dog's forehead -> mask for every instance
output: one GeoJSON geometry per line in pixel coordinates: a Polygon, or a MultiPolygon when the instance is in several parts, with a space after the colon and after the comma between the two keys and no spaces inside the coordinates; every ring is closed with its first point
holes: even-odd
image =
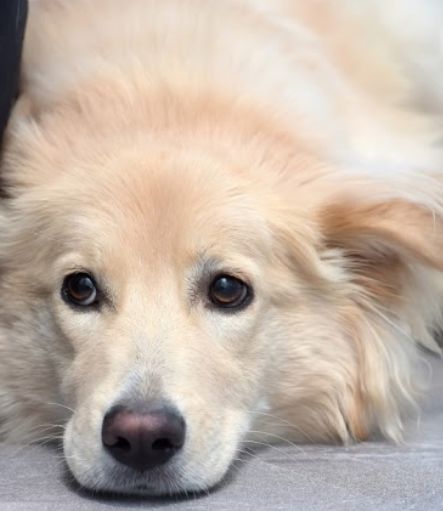
{"type": "Polygon", "coordinates": [[[93,181],[88,192],[79,196],[77,207],[65,210],[71,220],[63,225],[73,225],[79,246],[97,253],[101,258],[116,259],[124,257],[126,261],[138,259],[145,264],[183,262],[189,259],[201,259],[203,253],[211,257],[227,258],[257,250],[261,252],[267,251],[271,235],[266,218],[252,192],[228,176],[208,172],[204,175],[189,171],[184,175],[172,172],[133,172],[123,176],[114,177],[93,181]]]}

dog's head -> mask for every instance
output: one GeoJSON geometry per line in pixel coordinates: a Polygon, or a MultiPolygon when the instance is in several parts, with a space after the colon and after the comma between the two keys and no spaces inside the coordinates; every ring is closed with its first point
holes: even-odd
{"type": "Polygon", "coordinates": [[[413,394],[410,376],[412,334],[427,335],[418,314],[428,315],[430,288],[423,288],[425,268],[440,266],[441,230],[425,207],[410,203],[409,198],[371,197],[367,182],[350,193],[349,187],[333,177],[334,171],[303,155],[293,140],[273,129],[271,121],[196,99],[192,109],[189,98],[180,109],[171,98],[140,105],[104,101],[106,94],[97,94],[92,105],[84,98],[60,104],[47,114],[34,114],[27,119],[17,112],[9,133],[3,170],[8,198],[3,201],[1,242],[2,296],[10,296],[4,310],[5,326],[21,339],[22,372],[35,372],[35,388],[22,388],[24,414],[40,405],[51,421],[51,402],[60,398],[72,411],[64,435],[64,451],[68,465],[81,485],[96,489],[154,494],[207,488],[221,480],[243,441],[253,434],[265,442],[281,436],[313,440],[363,438],[374,425],[393,437],[399,432],[399,403],[413,394]],[[52,382],[39,380],[38,367],[51,366],[52,382]],[[417,289],[423,303],[413,300],[417,289]],[[405,310],[414,315],[407,324],[405,310]]]}

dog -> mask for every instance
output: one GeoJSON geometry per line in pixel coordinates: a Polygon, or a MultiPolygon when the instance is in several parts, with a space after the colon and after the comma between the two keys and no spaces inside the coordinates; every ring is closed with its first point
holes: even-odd
{"type": "Polygon", "coordinates": [[[0,435],[3,441],[23,443],[62,436],[65,461],[77,481],[86,488],[117,493],[153,495],[207,490],[221,481],[246,441],[355,442],[378,436],[400,441],[405,417],[415,410],[428,376],[421,348],[440,353],[434,334],[442,328],[443,246],[442,112],[443,102],[442,4],[428,0],[363,0],[132,0],[123,6],[119,0],[37,0],[32,2],[25,41],[20,95],[8,125],[1,165],[3,192],[0,209],[0,435]]]}

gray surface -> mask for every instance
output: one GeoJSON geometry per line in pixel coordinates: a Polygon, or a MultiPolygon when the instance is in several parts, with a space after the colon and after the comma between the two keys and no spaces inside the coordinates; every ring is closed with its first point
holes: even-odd
{"type": "Polygon", "coordinates": [[[40,511],[71,510],[85,511],[105,509],[117,510],[151,508],[194,511],[247,510],[358,510],[443,510],[443,362],[434,362],[434,384],[430,406],[426,407],[419,429],[411,426],[406,445],[398,446],[381,443],[367,443],[345,448],[320,446],[287,447],[281,446],[270,448],[251,457],[240,466],[235,468],[225,484],[208,496],[185,500],[127,500],[97,497],[79,491],[68,482],[60,457],[52,450],[41,448],[0,447],[0,511],[36,510],[40,511]]]}

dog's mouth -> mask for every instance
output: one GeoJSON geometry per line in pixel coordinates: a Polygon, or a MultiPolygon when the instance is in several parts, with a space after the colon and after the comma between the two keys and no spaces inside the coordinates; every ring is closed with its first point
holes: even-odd
{"type": "MultiPolygon", "coordinates": [[[[222,461],[218,467],[214,467],[215,463],[208,463],[204,460],[191,460],[188,455],[181,455],[158,467],[139,470],[132,468],[114,460],[110,455],[102,451],[97,457],[93,456],[85,463],[84,453],[66,452],[66,462],[70,475],[69,480],[75,479],[75,486],[82,492],[97,494],[105,497],[115,495],[123,498],[128,497],[181,498],[206,494],[221,483],[229,472],[230,463],[228,459],[222,461]],[[84,462],[80,464],[74,460],[80,460],[81,458],[84,462]]],[[[220,460],[225,457],[220,452],[220,460]]]]}
{"type": "Polygon", "coordinates": [[[123,466],[115,466],[108,470],[101,471],[100,475],[93,479],[87,480],[82,478],[72,472],[71,467],[68,466],[71,483],[73,483],[71,478],[73,474],[76,481],[75,484],[79,491],[96,495],[101,495],[105,498],[111,496],[132,497],[178,497],[196,493],[202,490],[186,488],[180,476],[180,471],[172,467],[167,467],[141,472],[132,471],[123,466]]]}
{"type": "Polygon", "coordinates": [[[169,496],[184,495],[188,493],[187,489],[182,487],[175,476],[164,473],[163,474],[154,476],[153,474],[128,477],[116,474],[108,484],[102,491],[107,493],[116,494],[120,494],[123,496],[157,497],[158,496],[168,497],[169,496]]]}
{"type": "Polygon", "coordinates": [[[183,472],[172,467],[163,469],[157,469],[145,473],[133,474],[129,474],[123,467],[123,470],[114,470],[103,479],[101,484],[98,488],[80,485],[82,491],[93,492],[94,496],[101,494],[105,498],[115,496],[119,496],[123,498],[157,498],[166,499],[170,498],[177,499],[197,498],[201,496],[205,496],[217,490],[229,482],[232,477],[231,464],[223,475],[217,479],[207,484],[202,483],[196,484],[191,483],[186,477],[182,477],[183,472]]]}

